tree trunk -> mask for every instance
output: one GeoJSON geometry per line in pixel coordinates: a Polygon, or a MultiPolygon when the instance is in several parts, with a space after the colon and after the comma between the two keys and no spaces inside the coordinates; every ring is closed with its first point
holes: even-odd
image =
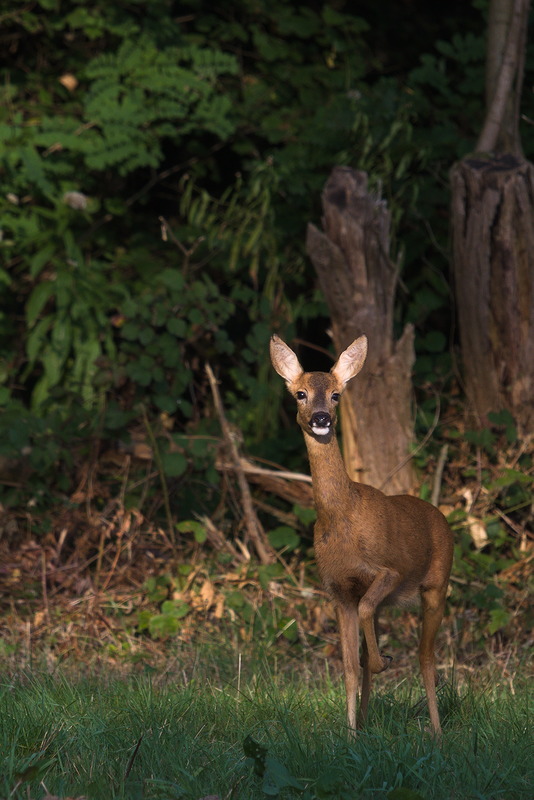
{"type": "Polygon", "coordinates": [[[534,417],[534,167],[523,158],[519,130],[519,105],[523,76],[529,0],[490,0],[486,71],[486,115],[477,146],[477,152],[484,155],[467,157],[451,169],[453,268],[465,391],[480,425],[488,425],[488,412],[508,409],[524,434],[533,430],[534,417]]]}
{"type": "Polygon", "coordinates": [[[487,160],[472,158],[463,160],[451,171],[454,280],[466,392],[481,425],[486,425],[488,412],[508,409],[518,422],[523,434],[534,429],[534,167],[527,161],[509,156],[487,160]]]}
{"type": "Polygon", "coordinates": [[[486,115],[481,133],[476,146],[476,152],[491,152],[512,154],[519,157],[523,155],[519,130],[519,108],[523,79],[529,5],[531,0],[491,0],[489,11],[486,66],[486,85],[485,89],[486,115]]]}
{"type": "Polygon", "coordinates": [[[393,340],[393,313],[398,270],[389,257],[390,214],[384,201],[367,193],[367,174],[347,168],[336,167],[325,185],[322,197],[324,234],[311,223],[308,227],[306,247],[317,273],[320,285],[330,310],[336,352],[340,352],[364,332],[369,338],[369,351],[366,364],[360,378],[350,383],[343,397],[341,421],[345,464],[350,477],[392,493],[406,492],[413,489],[417,478],[409,457],[414,425],[412,402],[411,372],[414,360],[413,329],[407,325],[399,341],[393,340]]]}

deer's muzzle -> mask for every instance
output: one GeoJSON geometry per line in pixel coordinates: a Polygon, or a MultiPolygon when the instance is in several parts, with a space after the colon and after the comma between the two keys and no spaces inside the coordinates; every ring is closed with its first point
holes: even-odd
{"type": "Polygon", "coordinates": [[[331,432],[332,424],[332,417],[326,412],[315,412],[310,419],[310,427],[313,433],[320,436],[324,436],[331,432]]]}

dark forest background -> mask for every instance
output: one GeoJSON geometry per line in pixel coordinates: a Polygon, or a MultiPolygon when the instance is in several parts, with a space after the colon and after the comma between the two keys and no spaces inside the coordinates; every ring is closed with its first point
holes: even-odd
{"type": "MultiPolygon", "coordinates": [[[[143,610],[134,620],[135,631],[165,636],[180,631],[204,583],[193,579],[202,560],[255,569],[238,476],[245,474],[256,521],[273,555],[254,575],[262,591],[274,580],[291,582],[302,564],[310,565],[313,511],[305,485],[240,471],[230,455],[205,366],[209,362],[217,380],[226,423],[240,455],[266,470],[307,471],[305,452],[290,400],[268,360],[268,339],[274,330],[295,348],[306,368],[329,369],[334,355],[329,312],[304,246],[307,223],[321,224],[321,192],[335,165],[367,171],[371,191],[384,197],[392,216],[391,254],[400,267],[394,313],[397,336],[408,322],[414,325],[415,491],[429,500],[440,460],[441,504],[454,527],[457,544],[451,607],[480,609],[475,637],[497,637],[499,646],[513,638],[531,570],[533,433],[521,427],[508,408],[496,408],[481,421],[466,400],[451,262],[449,170],[474,149],[485,115],[484,87],[488,3],[483,0],[296,3],[285,0],[216,2],[42,0],[0,3],[1,102],[0,107],[0,539],[9,591],[36,602],[81,588],[65,574],[83,574],[93,589],[128,583],[127,564],[144,563],[143,610]],[[17,559],[27,557],[27,575],[17,559]]],[[[521,138],[525,159],[534,158],[533,57],[527,47],[520,119],[521,138]]],[[[243,620],[252,613],[242,587],[222,588],[227,606],[243,620]]],[[[292,596],[292,612],[258,626],[280,629],[291,643],[299,638],[292,596]]]]}

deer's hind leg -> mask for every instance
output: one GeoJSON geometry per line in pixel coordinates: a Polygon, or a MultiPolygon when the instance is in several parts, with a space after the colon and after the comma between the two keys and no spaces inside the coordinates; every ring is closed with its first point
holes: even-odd
{"type": "Polygon", "coordinates": [[[419,651],[419,662],[426,694],[431,724],[434,735],[438,737],[442,734],[438,710],[436,692],[435,643],[435,639],[444,614],[445,604],[445,590],[431,588],[421,591],[422,607],[422,630],[419,651]]]}

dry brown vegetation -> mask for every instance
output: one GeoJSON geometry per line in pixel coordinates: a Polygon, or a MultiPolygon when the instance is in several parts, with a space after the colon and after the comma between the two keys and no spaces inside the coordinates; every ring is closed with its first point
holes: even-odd
{"type": "MultiPolygon", "coordinates": [[[[125,670],[136,664],[165,665],[171,652],[187,663],[204,642],[225,642],[239,653],[262,643],[279,664],[293,670],[301,662],[322,670],[325,660],[339,668],[338,640],[334,612],[315,575],[310,535],[283,499],[296,492],[302,506],[310,503],[308,485],[250,467],[250,461],[241,459],[242,476],[247,476],[255,516],[293,526],[300,535],[300,544],[294,551],[277,550],[275,564],[259,564],[247,533],[247,519],[235,517],[232,528],[206,518],[196,523],[205,541],[199,543],[183,524],[174,532],[147,515],[158,500],[158,470],[149,470],[153,493],[146,509],[126,509],[123,491],[110,498],[111,479],[138,480],[139,463],[117,455],[91,467],[80,461],[78,489],[66,505],[51,508],[46,515],[34,513],[30,504],[23,512],[2,510],[0,544],[0,624],[1,660],[12,667],[45,662],[51,670],[62,662],[115,665],[125,670]]],[[[450,450],[440,487],[441,507],[450,518],[457,541],[457,556],[452,576],[447,616],[440,635],[438,663],[442,669],[468,674],[490,659],[511,677],[532,643],[527,601],[534,563],[531,508],[503,509],[501,480],[516,467],[528,444],[500,442],[492,459],[458,434],[450,450]]],[[[394,657],[392,676],[413,662],[418,617],[416,611],[384,614],[383,640],[394,657]]],[[[236,471],[230,468],[221,442],[221,495],[230,509],[242,509],[236,471]]],[[[436,475],[436,459],[428,458],[428,475],[436,475]]],[[[531,486],[532,475],[525,474],[524,485],[531,486]]]]}

